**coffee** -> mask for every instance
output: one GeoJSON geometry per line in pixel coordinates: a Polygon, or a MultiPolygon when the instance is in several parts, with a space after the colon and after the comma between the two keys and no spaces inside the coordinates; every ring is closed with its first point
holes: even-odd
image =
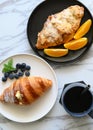
{"type": "Polygon", "coordinates": [[[81,113],[88,110],[90,107],[92,103],[92,97],[90,91],[87,91],[83,94],[81,94],[84,89],[84,87],[77,86],[75,87],[74,87],[70,89],[65,93],[63,101],[66,107],[70,112],[77,113],[81,113]]]}

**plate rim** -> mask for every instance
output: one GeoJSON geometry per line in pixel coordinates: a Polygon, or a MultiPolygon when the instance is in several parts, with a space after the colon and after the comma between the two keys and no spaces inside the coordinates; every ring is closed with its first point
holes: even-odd
{"type": "MultiPolygon", "coordinates": [[[[33,47],[31,40],[30,42],[29,29],[29,24],[31,17],[35,14],[33,13],[45,3],[50,1],[46,0],[41,2],[40,2],[32,11],[29,16],[27,24],[26,35],[27,33],[27,38],[31,48],[32,48],[35,53],[36,54],[48,62],[57,64],[66,65],[69,63],[69,64],[73,64],[74,61],[75,63],[78,62],[79,59],[83,57],[83,55],[87,54],[86,53],[90,48],[93,43],[93,34],[92,36],[91,40],[92,39],[89,45],[87,46],[86,47],[84,51],[81,53],[83,54],[81,54],[77,57],[73,59],[66,61],[58,62],[60,61],[51,61],[51,59],[49,59],[46,57],[45,57],[38,53],[37,49],[33,47]]],[[[86,10],[90,15],[90,17],[92,20],[93,22],[93,17],[91,13],[88,8],[87,6],[86,8],[86,5],[80,1],[78,0],[74,0],[77,2],[85,8],[86,10]]],[[[93,27],[93,23],[92,21],[92,25],[93,27]]]]}
{"type": "Polygon", "coordinates": [[[25,121],[27,120],[22,121],[24,120],[21,121],[13,119],[10,118],[0,111],[0,114],[4,116],[6,118],[12,121],[21,123],[25,123],[34,122],[41,119],[42,118],[48,114],[52,109],[56,102],[58,94],[58,85],[57,78],[56,74],[51,66],[42,58],[34,54],[24,53],[18,53],[20,54],[16,54],[6,57],[8,58],[3,58],[5,59],[0,62],[0,66],[6,61],[10,58],[22,55],[29,56],[31,56],[35,58],[40,60],[41,61],[45,64],[47,65],[47,66],[51,71],[55,79],[56,84],[55,88],[56,90],[56,94],[54,95],[56,95],[54,100],[51,106],[46,113],[45,113],[40,116],[38,117],[40,118],[35,118],[33,121],[32,119],[25,121]]]}

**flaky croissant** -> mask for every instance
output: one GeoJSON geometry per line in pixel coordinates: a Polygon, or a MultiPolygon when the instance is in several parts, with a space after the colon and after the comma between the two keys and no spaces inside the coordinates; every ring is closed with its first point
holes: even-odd
{"type": "Polygon", "coordinates": [[[32,76],[33,77],[22,77],[17,80],[16,80],[12,83],[10,87],[6,88],[0,96],[0,101],[3,102],[8,103],[12,103],[21,105],[25,105],[30,104],[40,97],[41,95],[50,88],[52,87],[52,81],[48,79],[45,78],[32,76]]]}
{"type": "Polygon", "coordinates": [[[69,40],[73,39],[73,37],[75,33],[79,27],[83,16],[84,16],[84,8],[82,6],[76,5],[72,5],[74,6],[69,6],[69,7],[63,10],[62,11],[55,14],[53,14],[49,16],[48,17],[44,24],[43,28],[42,29],[38,34],[37,38],[36,47],[38,49],[42,49],[55,46],[60,45],[64,43],[69,41],[69,40]]]}

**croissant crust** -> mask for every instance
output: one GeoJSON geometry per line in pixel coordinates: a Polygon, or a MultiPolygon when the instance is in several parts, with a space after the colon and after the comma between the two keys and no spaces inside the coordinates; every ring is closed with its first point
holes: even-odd
{"type": "Polygon", "coordinates": [[[53,14],[49,16],[48,17],[46,20],[42,29],[38,34],[37,38],[36,47],[38,49],[42,49],[51,47],[60,45],[67,42],[72,39],[73,39],[73,37],[75,33],[79,27],[82,19],[84,15],[84,8],[82,6],[76,5],[72,5],[74,6],[69,6],[69,7],[57,13],[53,14]]]}
{"type": "Polygon", "coordinates": [[[19,78],[19,79],[14,81],[10,86],[11,87],[6,88],[0,96],[0,100],[1,102],[10,103],[18,104],[23,105],[31,104],[33,102],[37,99],[50,88],[52,87],[52,81],[48,79],[45,78],[32,76],[33,77],[25,77],[19,78]]]}

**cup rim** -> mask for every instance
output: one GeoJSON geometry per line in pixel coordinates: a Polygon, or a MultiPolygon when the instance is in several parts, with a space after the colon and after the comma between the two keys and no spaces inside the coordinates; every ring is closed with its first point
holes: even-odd
{"type": "Polygon", "coordinates": [[[89,90],[88,90],[90,93],[92,97],[92,101],[90,106],[89,109],[86,110],[86,111],[78,113],[74,112],[72,112],[68,109],[67,108],[63,100],[64,100],[63,96],[67,93],[66,92],[72,88],[77,87],[77,86],[80,87],[84,88],[88,85],[81,83],[72,83],[70,84],[65,88],[64,89],[62,92],[61,99],[60,99],[63,106],[67,112],[71,115],[75,117],[81,117],[87,115],[89,114],[87,113],[90,113],[93,108],[93,96],[91,91],[89,90]]]}

